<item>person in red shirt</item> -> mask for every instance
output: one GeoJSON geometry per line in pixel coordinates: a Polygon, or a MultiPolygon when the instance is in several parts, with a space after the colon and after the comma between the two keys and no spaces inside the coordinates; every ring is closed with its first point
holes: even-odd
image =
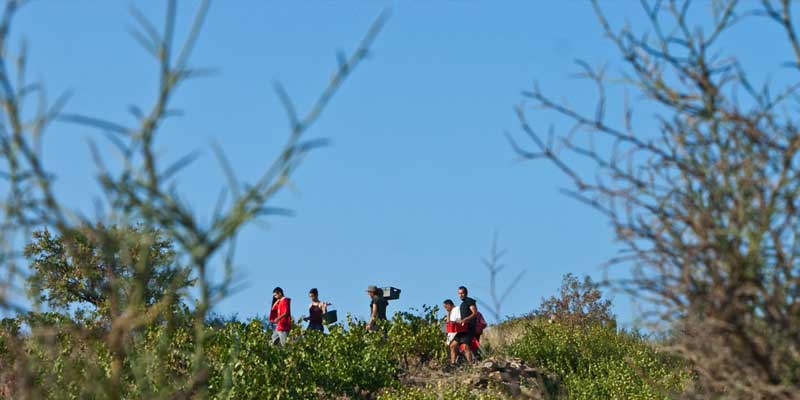
{"type": "Polygon", "coordinates": [[[290,299],[284,296],[283,288],[277,287],[273,290],[273,297],[275,300],[272,305],[269,321],[275,325],[275,329],[270,342],[273,344],[279,343],[284,346],[288,338],[288,334],[291,328],[291,323],[292,321],[290,307],[290,299]]]}

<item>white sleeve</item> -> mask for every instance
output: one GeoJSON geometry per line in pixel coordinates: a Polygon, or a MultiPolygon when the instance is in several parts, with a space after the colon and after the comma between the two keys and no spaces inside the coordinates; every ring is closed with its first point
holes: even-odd
{"type": "Polygon", "coordinates": [[[450,321],[455,322],[457,322],[461,320],[460,309],[457,307],[455,307],[451,310],[450,315],[450,321]]]}

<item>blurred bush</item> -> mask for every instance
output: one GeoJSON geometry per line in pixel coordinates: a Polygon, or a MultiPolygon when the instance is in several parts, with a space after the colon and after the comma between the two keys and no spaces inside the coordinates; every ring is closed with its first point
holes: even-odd
{"type": "Polygon", "coordinates": [[[598,324],[575,326],[535,318],[513,322],[525,333],[504,349],[508,354],[521,358],[531,365],[536,365],[558,376],[560,380],[558,387],[550,388],[552,392],[565,392],[570,399],[618,398],[623,399],[662,399],[671,398],[687,386],[691,376],[687,363],[673,355],[658,351],[654,345],[636,332],[619,331],[614,328],[598,324]]]}

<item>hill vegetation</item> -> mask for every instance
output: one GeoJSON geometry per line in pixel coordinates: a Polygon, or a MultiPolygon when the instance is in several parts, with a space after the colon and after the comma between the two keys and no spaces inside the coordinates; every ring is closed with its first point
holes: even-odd
{"type": "MultiPolygon", "coordinates": [[[[207,341],[204,358],[207,386],[191,388],[192,371],[197,370],[192,315],[182,304],[174,310],[173,318],[143,326],[125,337],[122,347],[126,354],[117,394],[122,398],[162,398],[194,390],[195,395],[218,399],[243,399],[376,398],[380,399],[479,398],[513,398],[523,392],[509,391],[509,376],[485,382],[468,378],[482,367],[480,362],[448,373],[441,370],[447,360],[442,316],[437,307],[397,313],[376,332],[370,332],[362,321],[347,318],[346,324],[331,325],[327,334],[293,328],[288,347],[270,345],[270,330],[262,319],[211,318],[203,324],[207,341]]],[[[542,379],[516,380],[531,398],[628,398],[661,399],[687,388],[692,378],[687,362],[658,350],[658,345],[641,335],[616,329],[613,317],[607,313],[610,304],[588,280],[576,286],[577,278],[567,275],[561,292],[568,297],[545,300],[541,309],[527,317],[510,319],[488,330],[483,359],[518,359],[534,369],[542,379]],[[541,315],[553,299],[572,306],[548,318],[541,315]]],[[[12,399],[27,384],[34,398],[104,398],[108,388],[84,383],[108,381],[114,359],[106,338],[112,329],[103,313],[30,313],[2,321],[0,344],[0,397],[12,399]],[[19,368],[31,368],[20,375],[19,368]],[[74,332],[92,332],[79,336],[74,332]]]]}
{"type": "MultiPolygon", "coordinates": [[[[800,392],[800,205],[800,121],[795,120],[800,85],[794,83],[800,66],[800,35],[791,0],[695,2],[688,0],[641,1],[645,32],[614,26],[599,1],[593,1],[599,24],[623,63],[621,77],[579,60],[581,74],[597,91],[597,107],[582,111],[534,86],[523,93],[524,105],[516,108],[524,143],[507,135],[516,154],[529,160],[545,160],[575,185],[568,194],[597,211],[610,224],[622,252],[608,264],[629,269],[610,285],[644,299],[651,308],[646,318],[669,334],[656,338],[620,328],[597,285],[568,275],[559,293],[528,315],[492,326],[483,342],[487,364],[444,373],[444,336],[436,307],[398,314],[374,333],[350,318],[326,335],[294,329],[289,347],[271,347],[263,321],[211,317],[215,304],[231,294],[237,238],[245,226],[287,211],[272,205],[309,153],[327,142],[306,137],[337,91],[368,54],[387,17],[380,14],[351,54],[339,54],[330,80],[306,110],[299,110],[280,83],[274,87],[290,122],[285,144],[256,180],[242,182],[219,147],[213,148],[226,179],[214,210],[194,209],[175,178],[194,161],[193,153],[168,162],[156,145],[163,122],[176,113],[172,100],[183,83],[208,71],[191,66],[190,60],[210,4],[200,0],[182,41],[176,39],[177,0],[168,0],[162,29],[134,8],[132,34],[152,58],[158,84],[149,107],[129,106],[134,122],[122,123],[95,116],[63,112],[69,96],[49,99],[42,82],[29,80],[26,46],[11,47],[14,17],[28,0],[6,0],[0,14],[0,180],[3,184],[0,202],[0,310],[11,316],[0,323],[0,397],[9,399],[72,398],[122,399],[267,398],[299,399],[320,398],[698,398],[797,399],[800,392]],[[43,159],[42,142],[48,127],[55,122],[71,123],[103,132],[116,158],[91,143],[101,194],[95,217],[67,207],[53,185],[56,174],[43,159]],[[759,85],[745,61],[737,58],[738,43],[728,33],[753,21],[751,27],[776,36],[768,52],[788,75],[759,85]],[[570,126],[552,125],[543,136],[527,114],[551,111],[551,121],[571,122],[570,126]],[[634,105],[646,105],[648,124],[641,125],[634,117],[634,105]],[[624,85],[624,97],[607,88],[624,85]]],[[[495,252],[486,263],[492,277],[491,312],[498,318],[504,294],[494,297],[494,278],[501,269],[495,252]]]]}

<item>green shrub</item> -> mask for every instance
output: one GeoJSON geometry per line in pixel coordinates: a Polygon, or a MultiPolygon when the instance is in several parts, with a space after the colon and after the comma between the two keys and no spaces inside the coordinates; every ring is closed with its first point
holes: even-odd
{"type": "MultiPolygon", "coordinates": [[[[377,332],[369,332],[363,323],[347,318],[347,326],[333,325],[327,335],[295,328],[286,347],[270,346],[271,333],[258,318],[245,321],[230,319],[207,324],[206,361],[210,376],[200,396],[216,399],[252,399],[256,398],[297,399],[346,397],[392,399],[500,399],[500,394],[489,390],[474,393],[448,382],[426,387],[402,387],[399,377],[402,372],[430,362],[434,365],[445,360],[444,336],[435,308],[424,308],[422,312],[398,313],[377,332]]],[[[660,399],[683,389],[688,382],[689,373],[685,362],[656,350],[644,337],[599,325],[567,326],[535,319],[509,321],[497,329],[512,327],[520,333],[502,351],[525,360],[530,365],[544,370],[558,378],[548,389],[552,394],[564,393],[575,399],[613,398],[660,399]]],[[[94,326],[88,321],[76,321],[60,314],[33,314],[3,321],[0,337],[0,349],[9,349],[10,340],[21,341],[31,366],[38,398],[96,398],[93,386],[78,384],[106,377],[111,373],[111,358],[101,335],[80,336],[73,333],[105,329],[102,324],[94,326]],[[32,337],[29,332],[42,330],[32,337]]],[[[188,382],[195,365],[193,325],[188,320],[177,324],[155,323],[136,332],[127,340],[123,385],[120,392],[122,398],[158,398],[175,391],[175,382],[188,382]]],[[[14,352],[2,352],[0,364],[10,367],[13,363],[14,352]]]]}
{"type": "Polygon", "coordinates": [[[454,384],[440,384],[438,385],[430,385],[423,387],[405,387],[389,389],[378,394],[377,400],[434,400],[447,399],[470,400],[497,400],[507,398],[498,392],[487,389],[474,394],[470,389],[462,385],[454,384]]]}
{"type": "Polygon", "coordinates": [[[290,334],[290,343],[285,347],[269,346],[270,333],[264,329],[260,320],[254,319],[247,323],[229,322],[214,329],[208,354],[213,370],[209,389],[213,398],[305,398],[321,396],[344,395],[355,397],[384,388],[397,386],[400,369],[424,363],[432,359],[444,357],[443,335],[434,309],[426,308],[423,314],[399,313],[389,322],[381,326],[381,332],[369,332],[365,325],[348,317],[348,330],[341,325],[331,326],[327,335],[295,328],[290,334]]]}
{"type": "Polygon", "coordinates": [[[688,383],[689,371],[685,362],[673,356],[659,351],[639,335],[596,324],[582,327],[550,323],[537,319],[517,322],[524,325],[524,334],[504,349],[508,354],[522,358],[531,365],[538,366],[558,376],[561,381],[559,390],[565,391],[571,399],[590,399],[603,398],[626,399],[662,399],[684,389],[688,383]]]}
{"type": "Polygon", "coordinates": [[[395,312],[387,332],[388,346],[398,359],[402,368],[407,370],[415,367],[419,367],[430,362],[441,364],[446,361],[447,353],[442,329],[444,321],[437,316],[438,307],[431,307],[423,306],[422,312],[418,313],[410,312],[395,312]]]}
{"type": "MultiPolygon", "coordinates": [[[[302,330],[296,324],[287,347],[270,346],[271,333],[258,318],[245,321],[215,319],[208,322],[205,360],[209,375],[201,396],[216,399],[299,399],[340,397],[364,397],[386,389],[398,389],[400,371],[444,358],[444,336],[434,308],[424,308],[422,313],[399,312],[377,332],[368,331],[364,323],[347,318],[347,328],[339,324],[330,326],[328,335],[302,330]]],[[[97,398],[93,385],[80,385],[79,382],[100,381],[111,374],[111,358],[105,342],[99,339],[108,335],[80,335],[75,333],[107,329],[103,324],[75,320],[65,315],[32,313],[13,319],[3,320],[0,331],[0,350],[9,348],[12,339],[21,341],[40,398],[97,398]],[[23,325],[36,336],[20,330],[23,325]]],[[[176,382],[189,382],[195,367],[195,342],[191,320],[178,317],[175,323],[156,323],[136,331],[125,339],[124,385],[118,390],[122,398],[158,398],[185,387],[176,387],[176,382]]],[[[0,354],[1,369],[12,367],[15,353],[4,351],[0,354]]],[[[4,376],[0,372],[0,385],[4,376]]]]}
{"type": "Polygon", "coordinates": [[[298,327],[291,332],[289,344],[285,347],[270,346],[270,333],[262,327],[261,321],[255,319],[247,323],[229,322],[222,328],[215,330],[211,345],[208,350],[209,360],[213,368],[209,389],[213,398],[309,398],[324,395],[340,395],[357,396],[363,392],[371,392],[397,383],[398,362],[386,344],[382,335],[367,331],[363,325],[354,323],[346,330],[341,326],[333,326],[327,336],[311,331],[301,332],[298,327]]]}

